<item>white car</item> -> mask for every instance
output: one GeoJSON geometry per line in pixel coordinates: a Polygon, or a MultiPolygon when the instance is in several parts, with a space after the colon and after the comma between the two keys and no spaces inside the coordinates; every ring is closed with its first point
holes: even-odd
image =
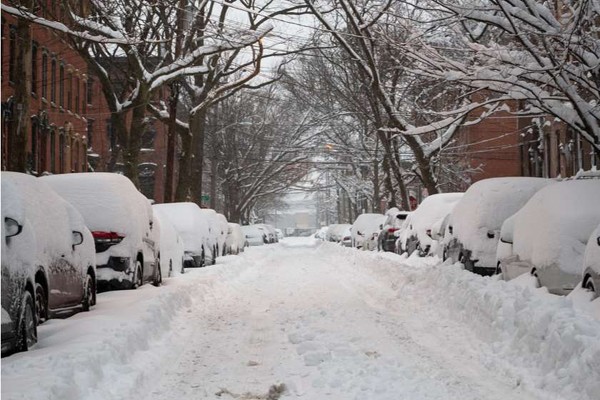
{"type": "Polygon", "coordinates": [[[327,225],[326,227],[322,227],[318,229],[316,233],[314,235],[315,239],[318,239],[323,241],[327,240],[327,235],[329,227],[327,225]]]}
{"type": "Polygon", "coordinates": [[[204,217],[204,219],[208,229],[208,236],[206,237],[205,250],[205,256],[206,264],[210,264],[214,265],[219,254],[219,245],[221,236],[221,224],[217,212],[212,209],[199,208],[204,217]]]}
{"type": "Polygon", "coordinates": [[[108,288],[136,288],[147,282],[159,285],[162,279],[158,255],[158,242],[153,229],[154,218],[152,208],[148,199],[138,191],[130,180],[123,175],[112,173],[73,173],[69,174],[53,175],[38,178],[48,184],[61,196],[73,205],[82,215],[86,225],[92,233],[95,242],[98,285],[108,288]]]}
{"type": "Polygon", "coordinates": [[[377,250],[378,236],[380,231],[385,221],[386,217],[385,215],[372,213],[366,213],[358,216],[352,225],[352,247],[353,247],[365,250],[377,250]]]}
{"type": "Polygon", "coordinates": [[[238,254],[243,251],[246,246],[246,240],[243,233],[240,225],[236,223],[228,223],[228,228],[226,240],[225,245],[226,254],[238,254]]]}
{"type": "Polygon", "coordinates": [[[505,280],[523,273],[530,273],[538,279],[539,285],[547,288],[551,293],[564,295],[569,293],[582,279],[585,248],[591,234],[600,222],[600,180],[594,179],[564,181],[547,186],[540,190],[514,215],[512,237],[506,222],[502,229],[501,236],[504,254],[499,258],[499,267],[505,280]],[[505,245],[512,239],[512,250],[505,245]]]}
{"type": "Polygon", "coordinates": [[[403,252],[407,252],[409,256],[416,250],[420,256],[424,256],[428,255],[435,245],[434,240],[431,236],[433,226],[451,212],[459,201],[463,197],[464,193],[442,193],[428,196],[422,202],[415,211],[413,211],[407,219],[408,225],[404,232],[401,233],[402,237],[401,248],[403,252]]]}
{"type": "Polygon", "coordinates": [[[184,258],[184,247],[183,240],[167,216],[163,214],[160,208],[154,205],[153,209],[156,220],[155,225],[155,230],[158,226],[161,270],[163,276],[171,277],[184,272],[183,260],[184,258]]]}
{"type": "Polygon", "coordinates": [[[538,190],[556,181],[550,179],[523,177],[504,177],[481,180],[475,183],[469,188],[450,214],[449,225],[452,237],[445,247],[443,255],[444,260],[451,259],[453,263],[459,261],[464,264],[467,270],[483,275],[492,275],[496,273],[497,266],[495,260],[500,231],[503,222],[519,210],[538,190]]]}
{"type": "Polygon", "coordinates": [[[326,232],[325,239],[326,241],[335,242],[340,242],[343,240],[343,236],[345,231],[351,228],[351,224],[333,224],[328,227],[326,232]]]}
{"type": "Polygon", "coordinates": [[[184,259],[183,263],[185,268],[202,267],[206,266],[206,247],[209,236],[209,232],[208,228],[209,222],[206,216],[197,204],[190,202],[180,202],[176,203],[157,204],[153,206],[160,214],[168,219],[183,240],[184,254],[184,259]]]}
{"type": "Polygon", "coordinates": [[[594,297],[598,297],[600,289],[600,225],[593,231],[587,244],[584,256],[582,286],[593,292],[594,292],[594,297]]]}
{"type": "Polygon", "coordinates": [[[268,239],[264,230],[255,225],[245,225],[240,227],[241,228],[248,246],[261,246],[267,243],[268,239]]]}
{"type": "Polygon", "coordinates": [[[229,227],[228,222],[226,218],[223,214],[217,213],[215,221],[216,221],[216,225],[215,229],[218,236],[217,239],[217,254],[222,255],[226,255],[226,241],[228,233],[229,227]]]}
{"type": "Polygon", "coordinates": [[[25,351],[37,342],[37,325],[49,318],[64,316],[80,310],[88,311],[96,302],[96,264],[93,238],[76,209],[62,198],[44,182],[30,175],[13,172],[1,172],[1,201],[2,251],[1,255],[2,355],[15,351],[25,351]]]}

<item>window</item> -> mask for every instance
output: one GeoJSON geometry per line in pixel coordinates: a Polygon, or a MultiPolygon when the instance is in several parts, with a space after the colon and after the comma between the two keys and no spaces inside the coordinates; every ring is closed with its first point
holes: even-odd
{"type": "Polygon", "coordinates": [[[53,128],[50,132],[50,172],[55,173],[56,173],[56,133],[54,129],[53,128]]]}
{"type": "Polygon", "coordinates": [[[59,168],[58,173],[60,173],[64,172],[65,160],[65,150],[66,144],[65,135],[66,135],[63,131],[59,136],[59,168]]]}
{"type": "Polygon", "coordinates": [[[9,79],[11,82],[15,82],[16,62],[17,54],[16,43],[17,45],[16,38],[16,29],[12,24],[9,28],[9,79]]]}
{"type": "Polygon", "coordinates": [[[47,99],[48,97],[47,89],[48,83],[48,57],[46,52],[43,52],[42,55],[42,84],[41,93],[42,97],[47,99]]]}
{"type": "Polygon", "coordinates": [[[60,107],[64,107],[65,82],[64,65],[64,64],[61,63],[59,71],[59,103],[60,107]]]}
{"type": "Polygon", "coordinates": [[[57,63],[56,58],[53,57],[51,62],[51,66],[50,87],[50,99],[52,103],[56,103],[56,65],[57,63]]]}
{"type": "Polygon", "coordinates": [[[106,131],[109,144],[109,150],[111,151],[115,148],[116,144],[116,138],[114,132],[114,130],[112,124],[111,119],[107,119],[106,122],[106,131]]]}
{"type": "Polygon", "coordinates": [[[87,97],[86,99],[87,87],[88,83],[85,81],[82,83],[83,87],[83,92],[84,96],[82,98],[81,104],[82,114],[86,114],[87,112],[87,97]]]}
{"type": "Polygon", "coordinates": [[[34,41],[32,45],[31,60],[31,69],[32,67],[31,76],[31,92],[34,94],[38,93],[37,92],[37,73],[38,75],[37,66],[37,45],[34,41]]]}
{"type": "Polygon", "coordinates": [[[73,76],[72,72],[68,72],[67,87],[67,109],[70,110],[72,109],[73,81],[73,76]]]}
{"type": "Polygon", "coordinates": [[[93,88],[94,80],[92,76],[90,76],[87,81],[86,93],[87,99],[86,98],[87,104],[93,104],[93,88]]]}
{"type": "Polygon", "coordinates": [[[75,77],[74,84],[75,91],[74,96],[74,103],[75,110],[74,110],[76,114],[79,114],[80,108],[80,102],[79,104],[80,96],[80,81],[78,77],[75,77]]]}
{"type": "Polygon", "coordinates": [[[36,172],[38,168],[38,140],[39,136],[37,119],[33,119],[31,125],[31,145],[30,162],[30,166],[32,171],[36,172]]]}
{"type": "Polygon", "coordinates": [[[92,148],[93,146],[92,142],[93,138],[93,126],[95,121],[92,119],[88,119],[87,122],[87,138],[88,148],[92,148]]]}

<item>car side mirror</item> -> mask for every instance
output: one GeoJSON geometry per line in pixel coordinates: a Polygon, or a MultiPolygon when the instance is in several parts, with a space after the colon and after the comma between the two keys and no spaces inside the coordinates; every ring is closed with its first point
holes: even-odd
{"type": "Polygon", "coordinates": [[[77,246],[83,243],[83,235],[81,232],[77,231],[72,231],[72,245],[73,249],[77,246]]]}
{"type": "Polygon", "coordinates": [[[361,236],[364,234],[358,230],[357,229],[357,234],[361,236]]]}
{"type": "Polygon", "coordinates": [[[5,217],[5,237],[8,238],[16,236],[22,232],[22,225],[21,225],[14,219],[7,217],[5,217]]]}
{"type": "Polygon", "coordinates": [[[448,226],[448,232],[451,234],[453,234],[453,228],[452,226],[448,226]]]}
{"type": "Polygon", "coordinates": [[[153,222],[151,219],[149,222],[149,227],[151,231],[153,228],[153,222]]]}
{"type": "Polygon", "coordinates": [[[495,232],[492,230],[488,230],[487,235],[487,236],[489,239],[493,239],[495,236],[495,232]]]}

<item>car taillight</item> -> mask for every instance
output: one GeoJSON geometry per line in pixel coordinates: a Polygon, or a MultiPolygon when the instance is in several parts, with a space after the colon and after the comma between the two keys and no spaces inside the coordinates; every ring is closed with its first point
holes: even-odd
{"type": "Polygon", "coordinates": [[[96,252],[102,252],[106,250],[111,246],[120,243],[124,239],[125,235],[115,232],[95,231],[91,231],[92,235],[94,239],[96,250],[96,252]]]}
{"type": "Polygon", "coordinates": [[[392,233],[398,230],[398,228],[388,228],[387,232],[392,233]]]}

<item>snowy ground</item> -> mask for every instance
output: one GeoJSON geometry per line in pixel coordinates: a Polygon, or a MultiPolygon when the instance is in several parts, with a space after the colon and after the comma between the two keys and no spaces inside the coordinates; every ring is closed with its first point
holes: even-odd
{"type": "Polygon", "coordinates": [[[600,392],[600,330],[599,301],[590,304],[585,293],[577,293],[575,304],[587,304],[587,309],[573,306],[573,299],[552,296],[539,289],[533,289],[527,279],[509,283],[480,277],[433,259],[403,258],[393,254],[366,253],[303,239],[287,240],[280,244],[250,249],[241,256],[220,258],[217,265],[166,280],[163,287],[100,294],[95,310],[64,320],[50,320],[40,328],[40,341],[34,350],[2,359],[2,399],[280,399],[480,399],[501,400],[542,399],[597,400],[600,392]]]}

